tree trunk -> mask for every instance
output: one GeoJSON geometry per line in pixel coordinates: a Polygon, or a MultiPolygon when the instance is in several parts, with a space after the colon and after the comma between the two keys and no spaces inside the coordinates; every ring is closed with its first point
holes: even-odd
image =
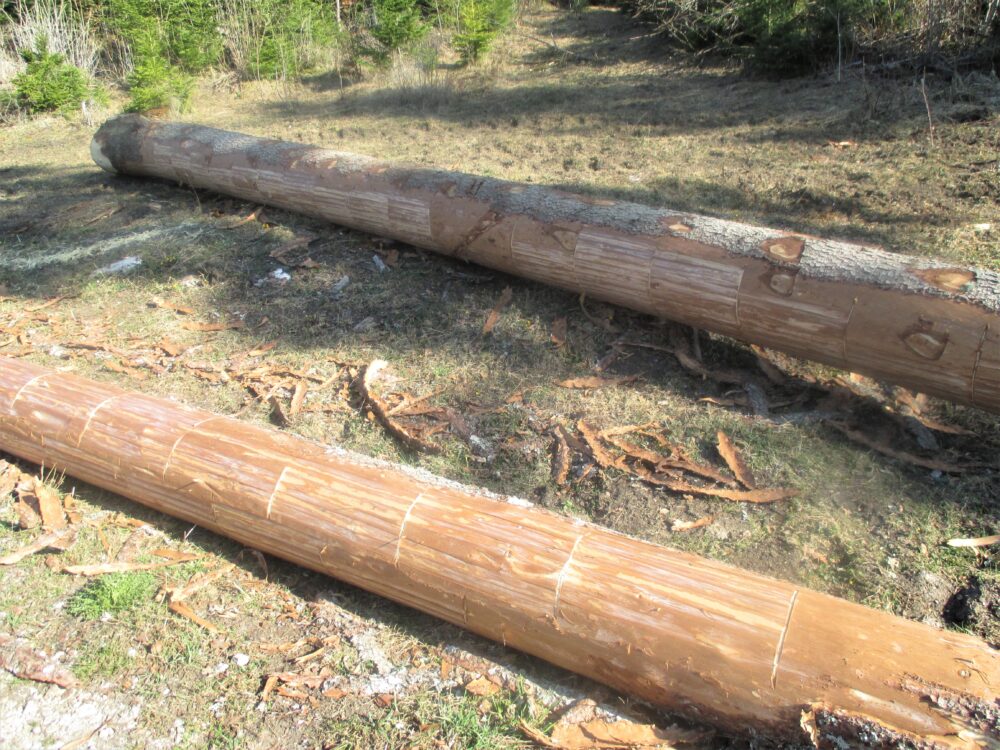
{"type": "Polygon", "coordinates": [[[833,241],[619,201],[589,198],[539,186],[523,185],[455,172],[392,165],[365,157],[197,126],[157,121],[128,114],[105,122],[95,136],[91,150],[96,163],[110,171],[160,177],[311,215],[688,324],[960,402],[1000,412],[1000,275],[833,241]]]}
{"type": "Polygon", "coordinates": [[[729,732],[802,740],[804,731],[842,738],[852,746],[886,746],[907,738],[920,747],[973,748],[975,732],[997,732],[1000,665],[997,652],[978,639],[933,628],[698,557],[637,541],[604,529],[537,509],[521,499],[498,497],[410,470],[321,446],[296,437],[19,361],[0,358],[0,447],[14,454],[69,474],[258,548],[392,599],[729,732]]]}

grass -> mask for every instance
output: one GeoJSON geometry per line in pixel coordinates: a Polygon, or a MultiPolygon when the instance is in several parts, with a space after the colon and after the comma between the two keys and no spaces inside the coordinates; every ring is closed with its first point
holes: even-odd
{"type": "Polygon", "coordinates": [[[110,643],[102,644],[91,650],[85,651],[73,665],[73,672],[79,679],[87,681],[94,679],[107,678],[113,677],[125,669],[132,660],[127,649],[117,638],[110,643]]]}
{"type": "Polygon", "coordinates": [[[91,581],[78,591],[67,603],[67,611],[72,615],[85,619],[93,620],[99,618],[106,613],[117,614],[129,611],[139,606],[151,597],[156,587],[156,580],[152,574],[145,572],[124,572],[106,575],[91,581]]]}
{"type": "MultiPolygon", "coordinates": [[[[383,357],[399,380],[383,386],[420,395],[441,389],[433,403],[457,409],[497,456],[483,463],[457,435],[441,434],[441,455],[407,453],[353,406],[294,418],[289,431],[504,492],[635,535],[911,617],[940,623],[946,599],[975,579],[983,586],[982,614],[954,626],[1000,643],[1000,627],[985,607],[1000,587],[995,559],[944,545],[948,538],[997,532],[997,475],[978,471],[939,478],[871,453],[814,424],[774,426],[702,400],[726,392],[685,372],[663,351],[629,348],[606,374],[641,376],[633,385],[587,393],[558,388],[557,380],[586,375],[620,337],[593,321],[605,315],[633,340],[664,343],[664,323],[588,300],[586,317],[576,296],[402,247],[398,268],[379,274],[370,260],[385,242],[278,210],[231,231],[225,227],[254,208],[239,201],[162,183],[104,176],[88,161],[89,128],[54,118],[0,129],[0,324],[8,325],[28,307],[60,294],[77,295],[49,308],[23,333],[36,361],[266,425],[270,411],[234,383],[208,384],[180,363],[227,362],[266,342],[278,342],[262,362],[327,375],[383,357]],[[614,471],[564,488],[552,482],[547,424],[581,419],[605,426],[660,420],[693,455],[714,462],[713,436],[722,428],[738,443],[762,484],[797,487],[798,499],[769,507],[747,507],[664,493],[614,471]],[[110,370],[102,356],[59,356],[52,343],[97,341],[123,349],[165,339],[193,348],[167,372],[140,380],[110,370]],[[319,265],[311,271],[284,263],[293,279],[284,286],[254,285],[277,266],[270,251],[306,231],[317,237],[303,252],[319,265]],[[208,334],[184,330],[182,315],[146,304],[155,296],[192,308],[198,321],[244,317],[246,329],[208,334]],[[91,276],[95,269],[131,254],[142,256],[143,266],[125,278],[91,276]],[[507,284],[515,295],[491,337],[480,336],[483,321],[507,284]],[[694,532],[671,533],[671,522],[712,515],[715,522],[694,532]],[[557,349],[549,339],[551,323],[568,319],[567,346],[557,349]],[[351,282],[336,299],[329,290],[345,274],[351,282]],[[368,316],[377,322],[369,332],[353,330],[368,316]],[[506,403],[515,391],[525,393],[524,404],[506,403]]],[[[186,120],[392,158],[539,183],[884,244],[887,248],[1000,268],[1000,231],[978,232],[974,223],[1000,224],[1000,198],[988,163],[1000,147],[995,109],[985,120],[960,121],[950,115],[987,88],[955,93],[929,79],[937,139],[929,145],[922,99],[904,84],[848,76],[841,85],[822,78],[777,83],[746,78],[731,69],[658,57],[625,18],[598,7],[575,13],[541,7],[475,70],[435,69],[433,97],[420,97],[398,71],[363,81],[243,86],[236,94],[200,92],[186,120]]],[[[66,478],[90,523],[62,563],[95,563],[107,554],[95,530],[101,525],[113,554],[130,532],[107,521],[116,512],[140,517],[165,533],[163,544],[206,553],[206,560],[155,572],[154,583],[181,581],[224,560],[238,564],[232,576],[191,605],[221,629],[212,634],[152,603],[152,589],[111,623],[95,622],[107,605],[91,602],[86,617],[68,614],[78,582],[47,567],[42,554],[4,571],[0,597],[3,626],[70,653],[86,686],[128,679],[144,707],[137,736],[159,739],[173,732],[192,748],[224,743],[361,747],[512,746],[528,699],[504,691],[485,709],[459,689],[414,685],[385,707],[361,689],[374,674],[351,645],[351,635],[372,630],[393,664],[436,677],[446,645],[458,644],[538,684],[546,679],[600,696],[592,685],[326,578],[268,559],[269,577],[241,546],[66,478]],[[294,642],[306,634],[341,638],[315,665],[352,688],[347,696],[313,705],[281,696],[257,711],[265,675],[297,669],[292,656],[264,648],[294,642]],[[242,670],[231,661],[235,652],[252,657],[242,670]]],[[[943,453],[991,457],[1000,450],[996,417],[937,402],[932,414],[976,433],[976,437],[940,436],[943,453]]],[[[703,336],[705,360],[720,367],[753,367],[746,348],[728,339],[703,336]]],[[[0,550],[20,545],[10,508],[0,506],[0,550]]],[[[334,390],[308,395],[306,404],[336,402],[334,390]]]]}

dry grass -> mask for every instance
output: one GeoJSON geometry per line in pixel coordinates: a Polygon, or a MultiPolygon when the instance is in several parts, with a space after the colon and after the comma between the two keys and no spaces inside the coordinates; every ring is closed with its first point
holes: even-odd
{"type": "MultiPolygon", "coordinates": [[[[619,337],[595,321],[604,313],[633,340],[666,343],[664,323],[592,302],[585,316],[574,296],[401,247],[398,267],[381,274],[371,260],[384,242],[275,210],[233,231],[224,227],[254,207],[199,191],[104,175],[89,164],[89,128],[51,118],[0,130],[0,324],[9,325],[25,308],[56,294],[79,294],[46,310],[26,334],[33,359],[266,424],[269,411],[237,384],[209,384],[181,365],[186,360],[221,364],[266,341],[279,342],[265,361],[329,374],[341,363],[387,359],[401,389],[418,395],[442,389],[435,402],[460,410],[496,456],[488,463],[457,435],[445,434],[437,457],[408,454],[347,401],[332,412],[302,414],[287,429],[316,439],[404,462],[586,517],[625,532],[795,581],[914,618],[962,627],[997,642],[995,558],[943,545],[949,537],[996,533],[1000,485],[991,471],[941,477],[881,457],[816,424],[781,426],[699,400],[724,391],[686,372],[666,352],[630,348],[605,374],[641,376],[635,384],[589,392],[557,388],[555,381],[588,375],[619,337]],[[669,495],[615,472],[560,488],[551,478],[547,424],[581,418],[603,426],[659,420],[692,454],[713,462],[715,431],[724,429],[742,448],[761,484],[797,486],[800,498],[774,507],[747,507],[669,495]],[[166,337],[197,348],[161,376],[138,380],[110,371],[99,356],[69,359],[51,344],[91,337],[126,349],[166,337]],[[254,284],[277,267],[269,252],[305,231],[318,237],[291,260],[309,256],[319,268],[285,266],[293,277],[286,285],[254,284]],[[176,313],[146,307],[153,296],[194,308],[199,320],[245,317],[248,329],[209,334],[184,330],[176,313]],[[144,265],[129,277],[92,277],[92,270],[128,255],[141,255],[144,265]],[[487,314],[507,284],[515,291],[492,336],[479,335],[487,314]],[[568,318],[567,345],[558,349],[550,340],[551,323],[568,318]],[[671,532],[673,520],[716,519],[693,532],[671,532]],[[976,585],[980,592],[963,618],[955,609],[976,585]],[[329,290],[346,274],[351,283],[336,297],[329,290]],[[525,405],[506,401],[517,390],[526,394],[525,405]]],[[[372,81],[244,86],[234,95],[205,91],[187,117],[193,121],[392,158],[702,211],[1000,268],[997,89],[991,78],[929,83],[937,137],[931,147],[920,89],[903,82],[805,80],[780,83],[746,79],[725,68],[692,68],[669,58],[620,17],[600,7],[578,14],[544,8],[528,15],[483,68],[461,71],[411,62],[372,81]]],[[[327,579],[269,560],[268,579],[249,551],[180,523],[88,487],[76,487],[88,519],[120,511],[149,520],[174,545],[238,563],[238,574],[199,604],[199,611],[225,628],[221,642],[150,601],[118,621],[79,622],[54,607],[80,585],[34,559],[2,574],[2,626],[44,642],[52,631],[93,688],[105,683],[117,701],[140,700],[143,737],[177,736],[190,746],[248,747],[329,742],[335,747],[498,746],[516,736],[514,716],[533,703],[514,689],[481,715],[460,691],[413,688],[385,707],[363,692],[379,673],[358,657],[357,635],[372,631],[393,665],[438,675],[444,647],[459,642],[541,683],[551,678],[589,692],[593,687],[327,579]],[[289,664],[259,644],[294,641],[305,634],[341,639],[321,661],[350,686],[349,698],[323,701],[305,719],[293,699],[278,698],[264,711],[256,711],[264,676],[289,664]],[[210,673],[237,652],[252,656],[247,668],[210,673]],[[82,657],[83,643],[101,643],[102,651],[82,657]],[[296,613],[290,620],[276,616],[288,602],[296,613]]],[[[974,410],[936,403],[933,414],[976,432],[977,438],[940,436],[944,452],[997,455],[997,419],[974,410]]],[[[704,356],[711,365],[753,366],[746,348],[725,339],[705,337],[704,356]]],[[[66,556],[87,563],[105,554],[92,528],[66,556]]],[[[2,550],[14,547],[18,534],[0,526],[2,550]]]]}
{"type": "Polygon", "coordinates": [[[19,19],[0,27],[0,83],[6,82],[5,74],[20,72],[20,66],[14,67],[20,50],[35,50],[40,41],[44,40],[50,52],[63,54],[70,63],[93,76],[97,68],[100,46],[87,23],[81,20],[81,15],[68,0],[40,0],[36,2],[16,1],[14,7],[14,18],[19,19]]]}

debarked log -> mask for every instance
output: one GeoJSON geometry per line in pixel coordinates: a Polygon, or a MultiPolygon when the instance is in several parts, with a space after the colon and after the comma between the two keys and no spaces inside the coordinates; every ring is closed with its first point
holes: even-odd
{"type": "Polygon", "coordinates": [[[109,171],[164,178],[311,215],[722,334],[884,380],[947,399],[1000,412],[1000,274],[805,235],[771,230],[668,209],[570,194],[553,189],[449,171],[393,165],[361,156],[193,125],[149,120],[135,114],[108,120],[93,137],[93,160],[109,171]]]}
{"type": "Polygon", "coordinates": [[[692,555],[657,546],[533,507],[525,501],[495,496],[412,470],[368,459],[285,434],[25,362],[0,358],[0,447],[267,552],[359,586],[695,719],[716,724],[731,733],[762,733],[775,738],[840,737],[852,747],[912,741],[917,747],[975,748],[979,737],[997,732],[1000,665],[997,652],[975,637],[941,630],[692,555]]]}

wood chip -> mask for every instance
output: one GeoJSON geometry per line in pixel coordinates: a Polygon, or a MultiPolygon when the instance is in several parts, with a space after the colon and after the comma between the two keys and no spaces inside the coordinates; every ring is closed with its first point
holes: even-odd
{"type": "Polygon", "coordinates": [[[745,491],[695,485],[685,481],[646,470],[642,468],[636,468],[636,472],[642,479],[658,486],[662,486],[672,491],[686,494],[716,497],[736,502],[743,502],[759,504],[766,504],[789,499],[798,495],[798,490],[785,488],[759,489],[745,491]]]}
{"type": "Polygon", "coordinates": [[[214,323],[195,321],[185,321],[181,323],[181,327],[188,331],[207,332],[214,332],[232,329],[236,330],[245,328],[245,323],[239,319],[223,323],[214,323]]]}
{"type": "Polygon", "coordinates": [[[500,687],[485,677],[480,677],[465,684],[464,689],[471,694],[481,697],[488,697],[494,695],[500,691],[500,687]]]}
{"type": "Polygon", "coordinates": [[[194,310],[188,307],[183,306],[155,297],[147,304],[150,308],[159,308],[175,312],[182,315],[194,315],[194,310]]]}
{"type": "Polygon", "coordinates": [[[235,563],[227,563],[213,570],[203,573],[192,578],[186,584],[163,588],[163,594],[172,601],[176,602],[188,599],[195,593],[206,587],[220,578],[228,574],[235,569],[235,563]]]}
{"type": "Polygon", "coordinates": [[[714,516],[705,516],[696,520],[692,521],[674,520],[671,525],[671,531],[676,532],[681,532],[688,531],[704,527],[710,525],[714,520],[714,516]]]}
{"type": "Polygon", "coordinates": [[[584,439],[596,463],[603,468],[620,467],[621,461],[606,451],[601,442],[599,432],[583,420],[579,420],[577,424],[577,429],[584,439]]]}
{"type": "Polygon", "coordinates": [[[171,601],[167,607],[173,612],[188,619],[206,630],[210,632],[219,632],[219,628],[211,622],[201,617],[194,612],[189,605],[182,601],[171,601]]]}
{"type": "Polygon", "coordinates": [[[0,558],[0,566],[13,565],[27,557],[45,549],[56,549],[61,551],[67,549],[76,538],[76,529],[63,529],[58,531],[52,531],[38,537],[30,543],[0,558]]]}
{"type": "Polygon", "coordinates": [[[301,411],[308,388],[307,381],[300,380],[296,382],[289,409],[289,416],[293,416],[297,414],[301,411]]]}
{"type": "Polygon", "coordinates": [[[987,546],[1000,543],[1000,535],[993,535],[975,538],[957,538],[951,539],[946,543],[952,547],[958,547],[973,548],[987,546]]]}
{"type": "Polygon", "coordinates": [[[63,300],[75,298],[80,295],[73,294],[75,295],[61,295],[50,299],[38,305],[30,307],[24,308],[24,311],[30,313],[37,312],[54,306],[63,300]]]}
{"type": "Polygon", "coordinates": [[[551,325],[550,338],[557,348],[561,348],[566,345],[567,335],[567,318],[564,316],[554,320],[551,325]]]}
{"type": "Polygon", "coordinates": [[[362,398],[370,409],[375,420],[393,437],[405,446],[416,451],[431,453],[440,453],[440,447],[413,434],[389,416],[385,403],[371,387],[382,370],[389,364],[383,360],[373,360],[365,369],[362,377],[357,381],[362,398]]]}
{"type": "Polygon", "coordinates": [[[19,484],[18,493],[18,499],[15,505],[19,529],[26,530],[36,528],[41,525],[42,519],[38,509],[37,500],[33,493],[27,492],[22,494],[19,484]]]}
{"type": "Polygon", "coordinates": [[[261,695],[261,700],[265,702],[278,684],[278,676],[275,674],[271,674],[266,678],[261,695]]]}
{"type": "Polygon", "coordinates": [[[198,559],[203,556],[192,553],[188,553],[168,548],[161,548],[152,550],[150,554],[176,562],[186,562],[198,559]]]}
{"type": "Polygon", "coordinates": [[[655,452],[634,444],[616,435],[607,435],[605,431],[601,431],[601,436],[610,443],[623,451],[626,455],[639,460],[645,461],[654,467],[666,460],[665,457],[655,452]]]}
{"type": "Polygon", "coordinates": [[[64,688],[76,686],[76,679],[70,671],[49,658],[44,652],[34,649],[27,640],[0,633],[0,668],[1,668],[22,679],[54,684],[64,688]]]}
{"type": "Polygon", "coordinates": [[[584,377],[564,380],[557,383],[560,387],[574,389],[596,389],[616,386],[628,383],[635,382],[639,378],[636,376],[627,376],[615,378],[608,378],[597,376],[584,377]]]}
{"type": "Polygon", "coordinates": [[[42,528],[50,530],[57,530],[65,528],[67,524],[67,520],[59,493],[53,488],[35,479],[33,490],[37,498],[42,520],[42,528]]]}
{"type": "Polygon", "coordinates": [[[268,397],[268,402],[270,406],[270,418],[272,423],[280,427],[287,427],[290,423],[290,417],[281,400],[278,396],[273,394],[268,397]]]}
{"type": "Polygon", "coordinates": [[[302,664],[320,657],[327,652],[326,646],[322,646],[317,649],[307,654],[294,658],[293,662],[297,664],[302,664]]]}
{"type": "Polygon", "coordinates": [[[277,341],[271,341],[254,348],[246,352],[246,357],[258,357],[271,351],[277,346],[277,341]]]}
{"type": "Polygon", "coordinates": [[[161,562],[145,563],[137,563],[120,561],[105,563],[65,566],[63,572],[74,575],[81,575],[89,577],[115,573],[153,570],[188,561],[184,560],[165,560],[161,562]]]}
{"type": "Polygon", "coordinates": [[[834,420],[827,420],[826,423],[849,439],[883,455],[917,467],[949,473],[965,473],[970,467],[918,456],[908,452],[894,448],[881,440],[849,427],[845,424],[834,420]]]}
{"type": "Polygon", "coordinates": [[[566,484],[571,466],[571,454],[564,428],[560,425],[556,425],[553,429],[553,434],[555,438],[555,447],[553,457],[552,474],[553,478],[558,485],[562,485],[566,484]]]}
{"type": "Polygon", "coordinates": [[[503,309],[512,301],[513,293],[511,286],[505,287],[496,303],[488,315],[482,329],[482,335],[490,334],[499,321],[503,309]]]}
{"type": "Polygon", "coordinates": [[[609,722],[601,720],[595,720],[580,724],[557,723],[551,736],[551,742],[564,750],[610,750],[614,748],[674,748],[677,743],[688,742],[697,734],[699,739],[704,737],[704,733],[696,733],[675,727],[661,729],[653,725],[642,724],[626,721],[609,722]]]}
{"type": "Polygon", "coordinates": [[[222,228],[229,230],[235,229],[239,227],[260,219],[265,206],[258,206],[248,215],[240,219],[234,223],[228,225],[222,228]]]}
{"type": "Polygon", "coordinates": [[[189,348],[168,339],[164,339],[156,344],[156,348],[158,348],[166,355],[170,357],[176,357],[185,352],[189,348]]]}
{"type": "Polygon", "coordinates": [[[717,431],[717,448],[724,461],[740,483],[747,489],[752,490],[756,488],[756,479],[737,448],[724,431],[717,431]]]}

